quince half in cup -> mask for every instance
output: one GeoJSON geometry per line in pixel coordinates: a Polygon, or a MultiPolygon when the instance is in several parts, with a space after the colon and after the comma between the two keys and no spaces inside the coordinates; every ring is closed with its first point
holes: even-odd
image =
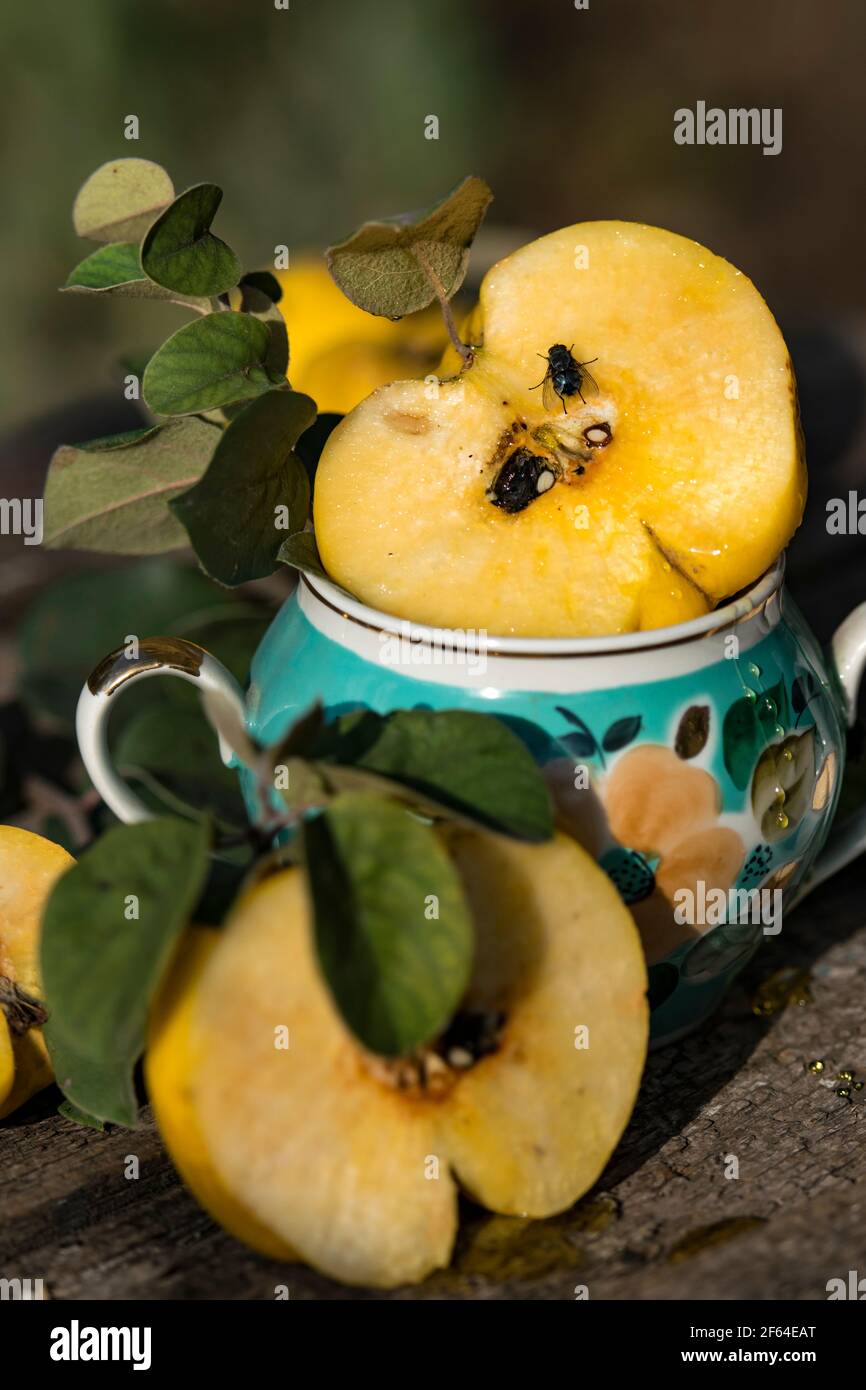
{"type": "Polygon", "coordinates": [[[566,1209],[595,1182],[629,1119],[641,1075],[647,1042],[646,973],[635,924],[605,875],[573,841],[561,834],[548,844],[530,846],[479,832],[451,829],[441,833],[462,877],[476,925],[473,979],[458,1012],[442,1037],[413,1056],[395,1059],[369,1054],[344,1026],[318,968],[304,877],[294,868],[267,877],[241,898],[215,944],[181,987],[187,1039],[176,1047],[165,1033],[148,1060],[148,1084],[164,1137],[182,1172],[190,1173],[190,1150],[195,1144],[219,1190],[201,1198],[234,1232],[264,1250],[263,1241],[250,1237],[250,1220],[313,1267],[350,1284],[389,1287],[417,1281],[449,1261],[458,1225],[458,1183],[481,1205],[499,1213],[541,1218],[566,1209]],[[288,1046],[275,1046],[276,1032],[287,1029],[288,1046]],[[170,1098],[183,1091],[182,1111],[170,1098]]]}
{"type": "Polygon", "coordinates": [[[0,1119],[10,1114],[53,1080],[53,1074],[41,1028],[45,1015],[39,967],[39,940],[42,912],[56,880],[74,863],[72,857],[59,845],[39,835],[17,827],[0,825],[0,1119]]]}
{"type": "Polygon", "coordinates": [[[313,513],[319,552],[332,578],[367,603],[415,622],[527,636],[605,635],[661,626],[693,618],[754,581],[782,550],[802,518],[806,487],[794,378],[785,343],[769,309],[746,275],[696,242],[651,226],[612,221],[575,224],[530,243],[488,271],[470,325],[475,352],[460,376],[440,382],[398,382],[377,391],[353,410],[331,435],[319,463],[313,513]]]}

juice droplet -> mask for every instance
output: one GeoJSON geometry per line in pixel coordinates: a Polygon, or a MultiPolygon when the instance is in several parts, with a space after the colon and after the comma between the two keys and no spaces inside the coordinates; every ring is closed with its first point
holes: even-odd
{"type": "Polygon", "coordinates": [[[775,819],[775,823],[782,829],[786,829],[789,824],[789,819],[784,811],[780,810],[775,819]]]}
{"type": "Polygon", "coordinates": [[[761,701],[760,707],[762,714],[775,718],[778,712],[776,704],[770,697],[765,695],[761,701]]]}
{"type": "Polygon", "coordinates": [[[744,687],[744,698],[750,701],[755,701],[757,698],[757,692],[750,687],[744,687]]]}
{"type": "Polygon", "coordinates": [[[854,1080],[853,1074],[848,1068],[837,1072],[837,1080],[842,1082],[849,1083],[854,1080]]]}
{"type": "Polygon", "coordinates": [[[754,679],[758,679],[761,674],[761,668],[753,663],[749,663],[747,667],[748,672],[754,679]]]}
{"type": "Polygon", "coordinates": [[[783,756],[785,760],[789,762],[793,760],[793,753],[791,749],[787,748],[783,750],[783,756]]]}
{"type": "Polygon", "coordinates": [[[836,1089],[836,1095],[841,1098],[850,1099],[850,1088],[843,1086],[836,1089]]]}
{"type": "Polygon", "coordinates": [[[822,1074],[825,1068],[825,1062],[820,1059],[815,1059],[807,1064],[807,1069],[814,1074],[822,1074]]]}
{"type": "MultiPolygon", "coordinates": [[[[761,1017],[773,1016],[791,1005],[804,1005],[811,1002],[810,977],[807,971],[793,967],[781,967],[760,984],[752,999],[752,1012],[761,1017]]],[[[823,1070],[825,1063],[809,1063],[809,1071],[823,1070]]]]}
{"type": "Polygon", "coordinates": [[[786,799],[786,793],[783,787],[776,785],[774,792],[774,801],[780,805],[784,803],[786,799]]]}
{"type": "MultiPolygon", "coordinates": [[[[780,739],[784,737],[785,731],[781,725],[777,723],[774,730],[776,737],[780,739]]],[[[791,758],[790,750],[785,750],[787,755],[791,758]]]]}

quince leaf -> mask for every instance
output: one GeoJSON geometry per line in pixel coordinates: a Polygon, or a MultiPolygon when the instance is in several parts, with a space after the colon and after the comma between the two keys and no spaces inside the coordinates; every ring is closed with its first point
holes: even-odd
{"type": "Polygon", "coordinates": [[[433,831],[395,805],[371,794],[352,793],[339,796],[323,813],[303,824],[302,840],[314,911],[316,952],[325,980],[346,1023],[365,1047],[386,1056],[404,1055],[432,1040],[448,1025],[469,982],[474,931],[458,873],[433,831]],[[431,899],[437,902],[437,916],[430,920],[425,912],[431,899]]]}
{"type": "Polygon", "coordinates": [[[276,567],[285,530],[301,530],[309,512],[310,491],[306,472],[294,449],[300,435],[315,419],[315,404],[310,397],[287,390],[273,390],[253,401],[233,419],[222,435],[207,472],[194,487],[170,503],[174,515],[184,524],[203,570],[222,584],[232,586],[271,574],[276,567]],[[288,509],[287,520],[277,511],[281,506],[288,509]]]}
{"type": "Polygon", "coordinates": [[[99,248],[83,260],[70,274],[61,291],[91,294],[100,294],[174,302],[194,308],[200,312],[208,312],[211,308],[209,299],[180,294],[155,283],[144,275],[141,267],[139,249],[137,243],[117,242],[99,248]]]}
{"type": "Polygon", "coordinates": [[[187,491],[204,473],[222,435],[219,429],[196,418],[178,420],[117,440],[96,441],[84,447],[62,446],[52,458],[44,490],[45,544],[51,548],[74,548],[107,553],[137,555],[157,554],[184,547],[188,543],[185,530],[167,507],[171,499],[187,491]]]}
{"type": "Polygon", "coordinates": [[[277,553],[278,562],[286,564],[322,579],[330,580],[319,555],[313,531],[301,531],[287,537],[282,543],[277,553]]]}
{"type": "Polygon", "coordinates": [[[157,164],[141,158],[126,158],[107,162],[93,173],[78,192],[73,209],[73,223],[78,236],[101,242],[136,241],[142,237],[154,219],[174,198],[174,189],[169,175],[157,164]]]}
{"type": "Polygon", "coordinates": [[[169,338],[150,359],[144,371],[142,389],[145,402],[156,414],[173,416],[199,413],[242,400],[249,400],[284,382],[284,375],[268,367],[272,341],[268,326],[251,315],[220,310],[185,325],[169,338]]]}
{"type": "Polygon", "coordinates": [[[49,1018],[44,1031],[58,1081],[68,1100],[96,1118],[127,1124],[135,1121],[132,1070],[143,1049],[147,1014],[151,998],[171,959],[178,938],[193,913],[207,874],[209,830],[207,826],[166,817],[142,823],[112,827],[58,880],[45,909],[41,943],[41,969],[49,1018]]]}
{"type": "Polygon", "coordinates": [[[201,183],[190,188],[176,198],[161,214],[146,233],[141,246],[141,267],[149,278],[165,288],[182,294],[207,297],[224,293],[239,281],[242,266],[234,252],[209,230],[222,199],[222,190],[214,184],[201,183]]]}
{"type": "Polygon", "coordinates": [[[471,175],[440,203],[426,212],[364,223],[349,239],[328,249],[327,260],[331,274],[343,293],[363,310],[393,319],[426,308],[437,298],[450,299],[461,286],[466,272],[470,247],[493,196],[486,182],[471,175]]]}
{"type": "Polygon", "coordinates": [[[262,295],[275,305],[282,299],[283,293],[282,287],[277,277],[273,273],[266,271],[257,271],[245,274],[239,282],[239,288],[241,292],[241,307],[246,311],[250,306],[248,301],[254,297],[254,293],[262,295]]]}
{"type": "Polygon", "coordinates": [[[523,743],[498,718],[473,710],[400,710],[384,716],[369,711],[349,713],[324,727],[307,754],[337,786],[357,786],[372,775],[377,789],[387,795],[397,795],[429,813],[464,821],[529,841],[545,841],[552,836],[554,827],[549,793],[539,769],[523,743]]]}

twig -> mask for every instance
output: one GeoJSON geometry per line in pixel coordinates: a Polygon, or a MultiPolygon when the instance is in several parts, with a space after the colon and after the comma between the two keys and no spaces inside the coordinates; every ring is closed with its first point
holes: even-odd
{"type": "Polygon", "coordinates": [[[466,363],[471,362],[473,355],[472,348],[463,342],[458,333],[451,306],[443,284],[426,255],[416,243],[411,248],[413,254],[426,275],[439,303],[440,307],[450,339],[455,349],[466,363]]]}

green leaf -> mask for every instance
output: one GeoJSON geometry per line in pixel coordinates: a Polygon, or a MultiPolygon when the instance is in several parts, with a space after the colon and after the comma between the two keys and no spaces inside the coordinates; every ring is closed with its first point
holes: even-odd
{"type": "Polygon", "coordinates": [[[187,545],[187,535],[168,507],[169,502],[197,482],[205,471],[222,436],[219,429],[196,418],[171,422],[144,435],[106,448],[62,446],[53,456],[44,489],[45,543],[49,548],[74,548],[119,554],[146,555],[166,552],[187,545]]]}
{"type": "Polygon", "coordinates": [[[417,793],[425,805],[528,841],[544,841],[553,835],[553,818],[548,790],[539,769],[523,743],[495,716],[469,711],[400,710],[383,717],[370,711],[346,715],[324,728],[307,756],[326,766],[330,763],[372,773],[417,793]]]}
{"type": "Polygon", "coordinates": [[[276,305],[282,298],[283,292],[281,284],[275,275],[267,271],[246,273],[239,282],[242,298],[242,309],[247,310],[249,306],[246,301],[250,291],[258,292],[276,305]]]}
{"type": "Polygon", "coordinates": [[[103,290],[143,278],[137,243],[115,242],[101,247],[87,256],[69,275],[64,288],[71,289],[103,290]]]}
{"type": "Polygon", "coordinates": [[[293,449],[299,437],[315,417],[315,404],[309,396],[281,389],[259,397],[235,417],[223,433],[207,472],[197,485],[171,503],[173,513],[184,525],[205,572],[222,584],[232,586],[273,573],[285,533],[302,529],[309,510],[310,492],[306,471],[293,449]],[[287,507],[287,519],[277,512],[277,507],[287,507]]]}
{"type": "Polygon", "coordinates": [[[73,222],[77,235],[101,242],[139,241],[154,219],[174,198],[174,190],[170,177],[159,165],[141,158],[127,158],[107,162],[95,171],[80,189],[73,206],[73,222]]]}
{"type": "Polygon", "coordinates": [[[71,1101],[64,1101],[58,1107],[58,1114],[72,1123],[83,1127],[95,1129],[100,1132],[104,1132],[105,1128],[104,1122],[96,1117],[82,1110],[71,1101]]]}
{"type": "Polygon", "coordinates": [[[147,1013],[151,999],[169,963],[177,941],[198,901],[207,872],[208,827],[172,818],[110,828],[57,882],[44,912],[41,945],[41,970],[49,1016],[45,1031],[57,1078],[68,1099],[99,1119],[113,1119],[129,1105],[134,1065],[143,1048],[147,1013]]]}
{"type": "Polygon", "coordinates": [[[264,364],[267,372],[274,380],[279,381],[286,377],[289,360],[289,342],[286,324],[279,307],[257,291],[252,291],[257,303],[244,310],[266,326],[269,336],[269,345],[264,364]]]}
{"type": "Polygon", "coordinates": [[[321,561],[313,532],[309,531],[302,531],[287,537],[282,543],[277,553],[278,561],[320,578],[331,581],[321,561]]]}
{"type": "Polygon", "coordinates": [[[147,276],[164,288],[184,294],[207,297],[220,295],[238,283],[241,273],[241,265],[234,252],[209,230],[223,197],[222,190],[214,184],[203,183],[194,186],[178,196],[150,227],[141,245],[141,265],[147,276]]]}
{"type": "Polygon", "coordinates": [[[132,444],[141,443],[146,439],[158,433],[163,428],[159,423],[98,438],[81,443],[74,447],[87,452],[102,452],[126,447],[132,444]]]}
{"type": "Polygon", "coordinates": [[[132,1067],[125,1063],[103,1063],[84,1057],[70,1044],[52,1033],[49,1022],[44,1032],[57,1084],[66,1098],[66,1109],[61,1105],[60,1112],[77,1123],[100,1129],[106,1122],[132,1128],[136,1126],[138,1109],[132,1067]]]}
{"type": "Polygon", "coordinates": [[[332,432],[345,416],[341,414],[330,412],[319,413],[315,422],[302,436],[298,442],[297,451],[306,469],[312,486],[323,450],[332,432]]]}
{"type": "Polygon", "coordinates": [[[345,1022],[365,1046],[388,1057],[407,1053],[431,1040],[448,1025],[468,984],[473,952],[472,922],[458,874],[434,832],[394,805],[370,795],[352,794],[339,797],[325,812],[303,825],[303,845],[314,910],[316,951],[323,973],[345,1022]]]}
{"type": "Polygon", "coordinates": [[[101,247],[84,259],[70,274],[63,288],[63,292],[94,293],[146,299],[155,299],[179,303],[207,313],[211,307],[209,299],[180,294],[156,284],[144,275],[140,263],[138,244],[118,242],[101,247]]]}
{"type": "Polygon", "coordinates": [[[157,414],[173,416],[198,413],[241,400],[250,400],[284,381],[283,375],[267,368],[272,341],[268,326],[252,315],[224,311],[211,314],[187,324],[170,337],[151,358],[144,372],[142,390],[147,405],[157,414]]]}
{"type": "Polygon", "coordinates": [[[339,287],[354,304],[371,313],[395,319],[429,306],[437,296],[436,282],[445,296],[451,298],[462,285],[468,262],[469,250],[493,195],[484,180],[470,175],[444,201],[423,213],[364,223],[354,235],[327,251],[328,268],[339,287]]]}

